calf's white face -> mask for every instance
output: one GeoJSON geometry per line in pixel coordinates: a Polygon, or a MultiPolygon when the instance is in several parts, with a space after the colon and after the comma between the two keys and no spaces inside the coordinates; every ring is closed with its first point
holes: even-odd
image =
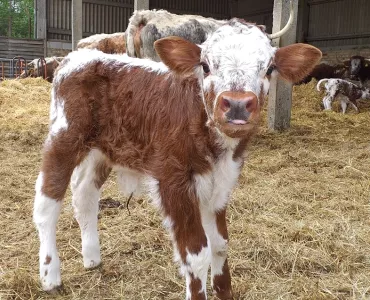
{"type": "Polygon", "coordinates": [[[279,74],[285,79],[292,82],[296,82],[308,75],[321,58],[321,52],[315,47],[305,44],[295,44],[279,49],[271,46],[270,41],[265,32],[258,26],[234,19],[226,25],[222,26],[216,31],[201,45],[197,45],[177,37],[168,37],[155,42],[156,51],[164,63],[174,72],[181,75],[190,73],[198,77],[200,87],[210,125],[212,124],[222,133],[233,138],[242,138],[248,136],[250,132],[258,121],[263,100],[268,91],[270,78],[272,73],[279,74]]]}
{"type": "Polygon", "coordinates": [[[268,89],[268,80],[264,80],[268,68],[277,49],[270,45],[270,41],[266,35],[261,29],[254,25],[245,25],[241,23],[236,23],[233,25],[227,25],[222,27],[213,34],[201,47],[201,62],[209,66],[209,75],[204,77],[204,90],[208,91],[212,89],[216,95],[226,91],[232,91],[251,92],[257,96],[260,94],[262,88],[265,95],[268,89]]]}

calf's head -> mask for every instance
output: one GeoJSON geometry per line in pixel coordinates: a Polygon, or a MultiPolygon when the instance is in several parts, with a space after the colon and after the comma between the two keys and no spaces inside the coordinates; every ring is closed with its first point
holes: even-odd
{"type": "Polygon", "coordinates": [[[201,90],[201,94],[209,120],[220,132],[232,138],[243,137],[249,134],[258,121],[263,101],[268,92],[271,77],[278,74],[290,82],[298,82],[310,73],[321,57],[321,52],[315,47],[305,44],[295,44],[277,49],[270,44],[270,39],[260,26],[233,19],[228,24],[221,27],[216,31],[200,46],[178,37],[169,37],[161,39],[155,42],[155,48],[162,61],[176,74],[197,76],[201,90]]]}
{"type": "Polygon", "coordinates": [[[364,58],[360,56],[352,56],[350,60],[350,75],[353,76],[357,76],[363,64],[364,60],[364,58]]]}

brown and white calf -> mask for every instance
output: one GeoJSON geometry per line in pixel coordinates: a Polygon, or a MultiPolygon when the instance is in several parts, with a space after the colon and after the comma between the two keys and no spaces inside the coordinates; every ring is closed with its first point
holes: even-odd
{"type": "Polygon", "coordinates": [[[323,99],[324,110],[331,110],[331,105],[332,101],[336,98],[340,100],[343,114],[346,112],[347,104],[351,104],[356,111],[359,111],[358,107],[357,100],[361,98],[364,99],[370,99],[370,90],[366,88],[362,88],[351,82],[346,80],[340,79],[335,79],[333,78],[329,79],[323,79],[318,82],[316,87],[319,92],[321,83],[327,81],[325,84],[325,95],[323,99]]]}
{"type": "Polygon", "coordinates": [[[54,76],[54,72],[58,67],[61,62],[64,58],[65,57],[46,57],[44,61],[41,59],[35,59],[28,63],[27,68],[27,72],[25,71],[18,77],[20,78],[33,77],[40,77],[44,75],[44,77],[47,81],[52,82],[54,76]]]}
{"type": "Polygon", "coordinates": [[[123,32],[119,32],[117,33],[107,34],[101,33],[103,34],[96,34],[80,40],[77,45],[77,49],[96,49],[109,54],[122,54],[126,52],[126,48],[125,33],[123,32]]]}
{"type": "Polygon", "coordinates": [[[156,41],[155,48],[164,63],[120,55],[110,55],[94,50],[81,50],[70,53],[63,62],[54,79],[50,115],[50,130],[44,146],[41,171],[36,182],[36,194],[34,206],[34,220],[40,237],[40,274],[43,290],[50,291],[61,285],[60,264],[56,243],[56,225],[66,190],[71,178],[73,208],[81,230],[83,263],[86,268],[93,268],[101,263],[97,218],[100,189],[112,169],[116,170],[121,188],[128,194],[145,187],[163,214],[164,222],[173,240],[175,256],[186,279],[186,299],[206,299],[206,285],[208,269],[211,264],[211,284],[219,299],[232,299],[231,281],[227,259],[228,237],[225,215],[230,193],[238,178],[246,146],[257,125],[263,100],[268,91],[270,77],[279,74],[288,81],[299,81],[307,75],[321,58],[321,52],[308,44],[295,44],[278,49],[271,46],[269,37],[257,26],[232,20],[221,27],[199,46],[178,37],[170,37],[156,41]]]}

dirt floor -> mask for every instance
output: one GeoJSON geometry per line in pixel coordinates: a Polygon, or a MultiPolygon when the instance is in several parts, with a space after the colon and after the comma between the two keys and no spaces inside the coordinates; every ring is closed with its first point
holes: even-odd
{"type": "MultiPolygon", "coordinates": [[[[291,129],[281,133],[269,132],[264,123],[249,148],[249,155],[228,211],[230,239],[229,258],[235,299],[370,299],[370,102],[362,101],[359,115],[350,110],[346,115],[336,112],[322,112],[321,107],[321,96],[314,88],[314,83],[293,88],[294,94],[291,129]]],[[[103,264],[95,270],[84,271],[80,250],[80,235],[77,223],[74,218],[68,195],[59,223],[57,239],[62,264],[63,292],[54,299],[184,299],[185,293],[184,281],[172,261],[172,247],[168,235],[161,225],[161,218],[147,198],[130,200],[130,215],[125,207],[126,199],[119,194],[113,176],[108,180],[103,196],[121,202],[123,207],[105,207],[100,213],[99,225],[103,264]]],[[[50,84],[40,79],[26,79],[22,81],[3,81],[0,86],[0,299],[47,299],[51,297],[40,290],[38,279],[38,239],[32,220],[34,185],[40,164],[40,149],[47,132],[49,105],[50,84]]]]}

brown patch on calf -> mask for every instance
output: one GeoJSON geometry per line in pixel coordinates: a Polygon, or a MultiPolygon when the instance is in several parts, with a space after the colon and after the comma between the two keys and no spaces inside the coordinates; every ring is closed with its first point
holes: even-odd
{"type": "MultiPolygon", "coordinates": [[[[81,40],[78,44],[77,48],[80,49],[84,48],[85,49],[96,49],[105,53],[110,54],[121,54],[126,53],[126,42],[125,35],[123,32],[119,34],[115,33],[110,35],[104,35],[104,37],[100,39],[97,38],[97,40],[92,42],[84,42],[84,40],[81,40]]],[[[96,35],[99,36],[100,34],[96,35]]]]}
{"type": "MultiPolygon", "coordinates": [[[[216,275],[213,278],[213,285],[212,287],[218,298],[222,300],[226,300],[233,299],[231,285],[231,278],[227,258],[222,268],[222,274],[216,275]]],[[[226,209],[216,212],[216,219],[217,229],[219,233],[224,239],[228,241],[228,235],[226,219],[226,209]]]]}
{"type": "Polygon", "coordinates": [[[49,265],[52,259],[52,257],[48,255],[47,255],[45,259],[44,265],[49,265]]]}
{"type": "Polygon", "coordinates": [[[215,275],[213,278],[213,288],[216,295],[219,299],[224,300],[229,300],[233,299],[233,297],[230,283],[231,279],[227,258],[222,269],[222,274],[220,275],[215,275]]]}
{"type": "Polygon", "coordinates": [[[224,209],[222,210],[217,212],[216,215],[216,222],[218,231],[225,240],[228,240],[228,234],[226,220],[226,209],[224,209]]]}
{"type": "Polygon", "coordinates": [[[100,189],[104,183],[107,179],[112,169],[112,168],[107,165],[107,164],[103,162],[100,162],[96,165],[95,170],[95,177],[94,182],[97,189],[100,189]]]}
{"type": "MultiPolygon", "coordinates": [[[[233,158],[233,160],[242,159],[246,158],[244,156],[246,148],[249,142],[252,137],[252,135],[250,135],[250,136],[244,139],[241,139],[234,151],[233,158]]],[[[255,132],[254,130],[253,135],[255,132]]]]}
{"type": "Polygon", "coordinates": [[[140,51],[142,44],[141,38],[141,34],[142,28],[146,25],[144,24],[140,24],[138,27],[138,28],[135,33],[133,41],[134,46],[135,54],[136,57],[141,58],[141,51],[140,51]]]}
{"type": "Polygon", "coordinates": [[[202,288],[202,284],[200,279],[199,278],[195,278],[193,274],[190,274],[191,281],[190,284],[189,288],[191,293],[191,300],[206,300],[206,296],[205,291],[201,292],[202,288]]]}
{"type": "Polygon", "coordinates": [[[74,136],[70,136],[68,132],[60,132],[52,141],[50,146],[46,146],[43,155],[43,160],[41,169],[43,173],[42,193],[50,198],[60,201],[63,199],[69,183],[73,170],[80,162],[86,153],[82,151],[78,142],[79,141],[74,141],[74,136]],[[75,148],[71,145],[75,144],[75,148]]]}

